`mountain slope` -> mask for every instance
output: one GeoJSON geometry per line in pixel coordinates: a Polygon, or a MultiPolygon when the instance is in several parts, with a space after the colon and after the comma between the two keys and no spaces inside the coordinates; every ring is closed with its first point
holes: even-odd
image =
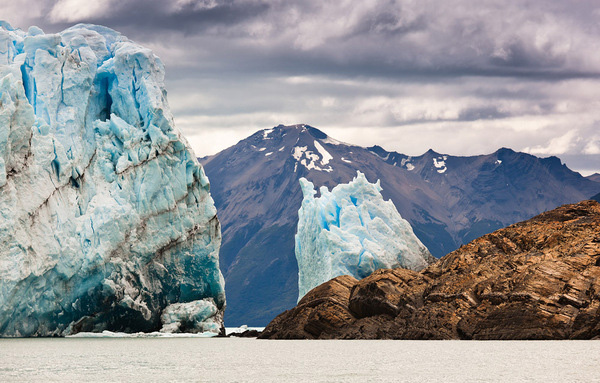
{"type": "MultiPolygon", "coordinates": [[[[372,170],[383,165],[388,171],[394,170],[364,148],[344,145],[339,145],[317,129],[302,125],[288,127],[280,126],[270,130],[261,131],[216,155],[201,160],[211,181],[211,190],[222,224],[223,242],[220,255],[220,264],[225,277],[228,301],[226,320],[228,325],[248,324],[253,325],[264,325],[277,314],[295,304],[298,296],[298,269],[294,253],[294,239],[302,197],[298,179],[304,176],[318,186],[326,185],[331,188],[339,183],[349,182],[356,174],[357,169],[363,170],[370,181],[382,178],[372,170]],[[328,162],[322,158],[328,157],[325,151],[332,157],[328,162]]],[[[390,172],[385,178],[393,178],[390,172]]]]}
{"type": "Polygon", "coordinates": [[[222,224],[223,242],[219,261],[226,280],[228,306],[225,318],[227,325],[264,325],[277,314],[295,305],[298,291],[297,280],[298,270],[294,254],[294,237],[302,195],[298,180],[303,176],[319,187],[324,185],[330,188],[340,183],[348,183],[360,169],[372,183],[380,178],[383,198],[392,200],[402,217],[410,222],[416,235],[437,258],[454,250],[471,239],[561,205],[586,199],[600,191],[599,185],[568,169],[555,157],[544,159],[506,149],[502,149],[490,155],[467,157],[454,157],[429,151],[421,156],[413,157],[386,151],[380,147],[365,148],[336,141],[319,130],[307,125],[280,126],[260,131],[216,155],[200,159],[211,182],[211,190],[222,224]]]}
{"type": "MultiPolygon", "coordinates": [[[[368,148],[388,163],[419,175],[436,193],[451,215],[448,223],[454,233],[454,239],[457,246],[489,232],[530,217],[565,203],[586,199],[586,191],[598,191],[599,185],[570,170],[556,157],[540,158],[524,153],[519,153],[507,148],[502,148],[492,154],[468,157],[459,157],[438,154],[430,150],[421,156],[411,157],[394,152],[387,152],[378,146],[368,148]]],[[[438,257],[444,255],[431,251],[438,257]]]]}
{"type": "Polygon", "coordinates": [[[586,178],[592,181],[600,183],[600,173],[595,173],[593,174],[586,177],[586,178]]]}

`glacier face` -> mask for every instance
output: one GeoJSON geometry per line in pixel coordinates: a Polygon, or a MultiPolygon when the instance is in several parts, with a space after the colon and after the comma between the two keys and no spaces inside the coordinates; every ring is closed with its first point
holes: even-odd
{"type": "Polygon", "coordinates": [[[164,70],[162,63],[153,53],[110,29],[93,25],[77,25],[57,34],[45,34],[35,26],[26,33],[0,21],[0,336],[40,336],[72,334],[81,331],[156,331],[219,331],[225,304],[224,281],[219,268],[220,226],[209,190],[209,182],[186,140],[174,127],[163,84],[164,70]]]}
{"type": "Polygon", "coordinates": [[[299,179],[304,198],[300,209],[297,233],[295,237],[295,252],[299,269],[299,300],[311,289],[335,277],[342,275],[350,275],[358,279],[364,278],[377,269],[402,267],[417,270],[424,268],[434,259],[427,249],[415,235],[409,223],[400,216],[391,200],[384,201],[379,183],[370,184],[362,172],[357,172],[357,176],[347,184],[339,184],[330,191],[324,186],[320,188],[320,197],[315,197],[314,185],[304,178],[299,179]]]}

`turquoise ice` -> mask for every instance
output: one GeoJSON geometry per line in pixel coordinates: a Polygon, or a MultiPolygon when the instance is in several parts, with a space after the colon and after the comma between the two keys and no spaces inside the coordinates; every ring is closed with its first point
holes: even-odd
{"type": "Polygon", "coordinates": [[[424,268],[434,259],[427,249],[415,235],[409,223],[400,216],[392,201],[384,201],[378,180],[376,184],[369,183],[364,174],[358,172],[356,177],[347,184],[339,184],[330,191],[324,186],[320,188],[320,197],[315,197],[314,185],[304,178],[299,179],[304,197],[299,213],[298,229],[295,238],[295,252],[299,269],[299,300],[311,289],[335,277],[342,275],[350,275],[360,280],[378,269],[402,267],[417,270],[424,268]]]}
{"type": "Polygon", "coordinates": [[[209,182],[186,140],[174,126],[163,83],[164,66],[153,53],[110,29],[93,25],[77,25],[57,34],[44,34],[38,27],[31,27],[27,33],[0,22],[0,336],[42,336],[71,334],[82,331],[220,331],[225,303],[224,281],[219,268],[220,226],[209,190],[209,182]]]}

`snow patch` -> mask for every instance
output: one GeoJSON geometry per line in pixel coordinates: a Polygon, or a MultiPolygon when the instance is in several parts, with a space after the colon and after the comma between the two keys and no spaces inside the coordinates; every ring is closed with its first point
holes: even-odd
{"type": "Polygon", "coordinates": [[[314,169],[321,170],[315,163],[319,160],[319,156],[311,151],[306,151],[305,154],[305,158],[300,161],[302,165],[303,165],[308,169],[314,169]]]}
{"type": "Polygon", "coordinates": [[[322,157],[321,162],[322,165],[327,165],[332,158],[333,160],[333,158],[318,141],[315,140],[314,143],[315,147],[322,157]]]}
{"type": "Polygon", "coordinates": [[[408,171],[410,171],[414,170],[415,167],[414,166],[411,162],[410,164],[411,157],[407,157],[402,159],[400,165],[401,167],[405,167],[408,171]]]}
{"type": "Polygon", "coordinates": [[[441,174],[446,172],[447,168],[445,162],[446,159],[447,161],[447,156],[441,156],[437,158],[433,158],[433,164],[436,169],[437,167],[437,172],[441,174]]]}
{"type": "Polygon", "coordinates": [[[296,158],[296,161],[299,161],[304,153],[307,149],[307,146],[303,146],[301,147],[294,147],[294,149],[292,155],[295,160],[296,158]]]}
{"type": "MultiPolygon", "coordinates": [[[[333,168],[329,165],[326,169],[321,167],[327,164],[332,157],[322,148],[324,152],[328,155],[327,163],[323,163],[323,161],[320,161],[320,156],[316,153],[309,151],[307,146],[303,146],[301,147],[294,147],[292,154],[293,158],[297,161],[296,166],[294,171],[296,172],[297,168],[297,163],[300,162],[303,166],[309,170],[314,169],[320,171],[332,172],[333,168]],[[319,162],[321,166],[316,163],[319,162]]],[[[323,153],[320,155],[324,157],[323,153]]]]}
{"type": "Polygon", "coordinates": [[[268,136],[272,133],[274,129],[265,129],[263,132],[263,140],[270,139],[268,136]]]}
{"type": "Polygon", "coordinates": [[[258,149],[258,151],[260,151],[261,152],[266,150],[267,149],[263,147],[263,148],[258,149]]]}
{"type": "Polygon", "coordinates": [[[351,146],[345,142],[339,141],[328,136],[326,139],[321,140],[324,144],[341,145],[342,145],[351,146]]]}
{"type": "Polygon", "coordinates": [[[269,156],[273,154],[273,152],[269,152],[265,154],[265,157],[269,156]]]}
{"type": "Polygon", "coordinates": [[[390,155],[389,151],[385,157],[382,156],[378,153],[374,151],[368,150],[372,153],[376,155],[383,160],[386,161],[389,159],[390,155]]]}
{"type": "Polygon", "coordinates": [[[352,163],[352,161],[348,160],[343,157],[341,157],[341,160],[344,162],[348,163],[352,163]]]}

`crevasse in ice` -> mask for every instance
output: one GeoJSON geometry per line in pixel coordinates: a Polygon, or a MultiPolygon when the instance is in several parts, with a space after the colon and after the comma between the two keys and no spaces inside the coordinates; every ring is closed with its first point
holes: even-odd
{"type": "Polygon", "coordinates": [[[299,300],[311,289],[337,276],[350,275],[358,279],[368,276],[376,269],[401,267],[417,270],[424,268],[433,258],[427,249],[415,235],[409,223],[400,216],[392,201],[384,201],[379,183],[371,184],[362,173],[358,172],[356,177],[347,184],[339,184],[330,191],[325,187],[320,187],[320,197],[315,197],[314,185],[304,178],[299,179],[304,198],[299,213],[298,229],[295,238],[295,252],[299,269],[299,300]]]}
{"type": "Polygon", "coordinates": [[[220,331],[225,303],[224,282],[219,267],[218,253],[221,240],[220,226],[209,190],[209,182],[188,143],[174,127],[163,84],[164,70],[162,63],[153,53],[110,29],[92,25],[77,25],[57,34],[45,34],[35,26],[26,33],[0,21],[0,336],[40,336],[72,334],[81,331],[220,331]]]}

